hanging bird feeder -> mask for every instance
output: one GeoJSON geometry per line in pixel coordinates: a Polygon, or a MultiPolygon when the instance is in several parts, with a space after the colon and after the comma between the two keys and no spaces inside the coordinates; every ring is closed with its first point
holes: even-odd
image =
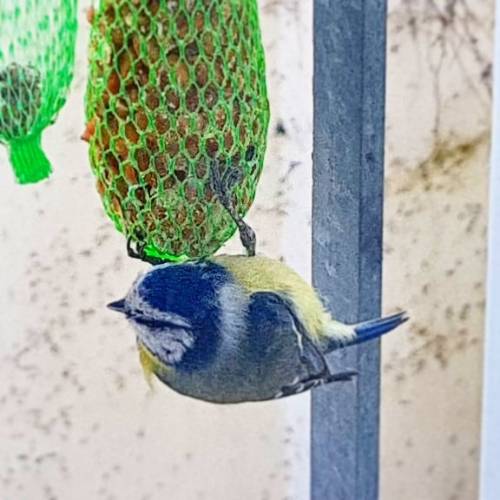
{"type": "Polygon", "coordinates": [[[0,142],[6,144],[9,150],[10,159],[17,181],[22,184],[37,182],[47,177],[51,171],[51,166],[41,147],[41,135],[44,129],[55,120],[56,115],[63,105],[72,77],[77,26],[76,15],[76,0],[21,0],[14,2],[3,2],[0,11],[0,142]]]}
{"type": "Polygon", "coordinates": [[[242,217],[252,204],[263,165],[269,117],[263,52],[256,0],[103,0],[93,16],[90,46],[90,72],[86,100],[87,127],[83,137],[90,141],[90,160],[106,212],[128,239],[143,247],[147,255],[166,260],[180,260],[211,255],[230,238],[237,225],[215,195],[212,181],[215,170],[224,179],[232,179],[226,185],[235,213],[242,217]]]}

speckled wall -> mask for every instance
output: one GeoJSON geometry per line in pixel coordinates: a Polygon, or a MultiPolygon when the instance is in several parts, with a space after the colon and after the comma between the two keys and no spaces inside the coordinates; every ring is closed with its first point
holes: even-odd
{"type": "MultiPolygon", "coordinates": [[[[56,169],[51,181],[32,187],[14,186],[3,149],[0,153],[0,445],[0,500],[165,500],[285,500],[307,500],[309,476],[309,399],[306,395],[268,404],[219,407],[183,398],[158,384],[152,393],[141,375],[132,331],[103,305],[122,294],[143,265],[126,258],[123,240],[103,214],[86,159],[86,147],[78,138],[83,128],[82,98],[85,84],[87,28],[82,3],[77,72],[71,97],[56,126],[48,130],[44,142],[56,169]]],[[[383,500],[475,500],[477,483],[484,269],[493,0],[394,0],[390,2],[388,64],[387,180],[384,309],[408,308],[413,322],[384,342],[381,468],[383,500]]],[[[267,52],[272,118],[267,166],[250,219],[259,235],[260,251],[283,258],[306,277],[310,277],[310,220],[312,89],[312,3],[299,0],[262,0],[262,22],[267,52]]],[[[239,250],[233,241],[227,251],[239,250]]]]}
{"type": "Polygon", "coordinates": [[[413,318],[405,331],[387,338],[383,350],[382,465],[382,499],[471,500],[477,499],[485,268],[491,90],[491,65],[493,46],[494,1],[450,0],[403,0],[390,2],[388,55],[387,158],[384,303],[386,309],[406,307],[413,318]]]}
{"type": "MultiPolygon", "coordinates": [[[[14,185],[3,148],[0,153],[0,402],[0,500],[164,500],[234,499],[263,500],[308,498],[308,395],[270,404],[219,407],[183,398],[158,384],[154,393],[149,390],[139,365],[133,333],[123,320],[104,307],[107,302],[124,294],[139,270],[148,266],[127,259],[123,240],[104,215],[88,165],[85,144],[79,140],[84,125],[82,101],[85,83],[87,27],[81,1],[81,27],[76,76],[72,94],[56,125],[47,131],[44,143],[56,169],[50,181],[30,188],[14,185]]],[[[307,277],[310,263],[309,213],[311,130],[311,6],[307,3],[262,1],[262,20],[268,54],[269,82],[273,111],[267,167],[250,220],[259,234],[259,250],[275,257],[282,256],[307,277]]],[[[233,243],[230,251],[240,251],[239,244],[233,243]]]]}

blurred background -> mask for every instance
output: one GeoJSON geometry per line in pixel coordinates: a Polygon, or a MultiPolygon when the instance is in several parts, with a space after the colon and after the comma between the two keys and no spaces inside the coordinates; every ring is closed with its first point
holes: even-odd
{"type": "MultiPolygon", "coordinates": [[[[124,239],[104,215],[87,160],[87,145],[78,139],[84,129],[83,98],[86,83],[87,1],[80,1],[80,26],[76,74],[69,99],[56,124],[45,132],[44,144],[55,170],[50,180],[35,186],[15,186],[3,147],[0,154],[0,500],[83,499],[156,500],[238,499],[247,500],[306,500],[309,495],[309,394],[271,403],[221,407],[184,398],[158,384],[152,392],[142,376],[132,332],[126,323],[103,307],[107,302],[123,295],[139,271],[147,266],[126,258],[124,239]]],[[[389,0],[387,101],[384,312],[407,309],[413,320],[383,342],[381,461],[381,500],[472,500],[477,498],[480,426],[483,330],[494,7],[494,0],[389,0]]],[[[261,19],[266,51],[272,117],[266,166],[249,220],[259,235],[259,252],[282,258],[305,277],[310,278],[310,214],[312,127],[312,3],[299,0],[261,0],[261,19]]],[[[233,240],[224,251],[240,252],[239,242],[233,240]]]]}

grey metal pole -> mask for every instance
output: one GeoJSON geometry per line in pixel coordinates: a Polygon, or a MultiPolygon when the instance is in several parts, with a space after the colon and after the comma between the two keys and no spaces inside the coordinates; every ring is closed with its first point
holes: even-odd
{"type": "MultiPolygon", "coordinates": [[[[313,282],[327,301],[334,316],[342,321],[353,322],[379,316],[380,312],[381,294],[385,73],[386,0],[314,0],[314,123],[313,212],[313,282]]],[[[355,382],[331,385],[315,390],[312,396],[311,493],[312,500],[373,500],[378,498],[380,350],[378,341],[348,349],[330,356],[331,370],[355,369],[360,373],[355,382]]]]}

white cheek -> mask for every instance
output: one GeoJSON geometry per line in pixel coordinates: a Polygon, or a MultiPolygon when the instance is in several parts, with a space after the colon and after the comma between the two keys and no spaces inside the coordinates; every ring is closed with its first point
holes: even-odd
{"type": "Polygon", "coordinates": [[[175,341],[179,342],[187,348],[191,348],[194,343],[194,336],[189,332],[185,330],[181,329],[173,330],[166,334],[166,338],[175,341]]]}
{"type": "Polygon", "coordinates": [[[192,347],[194,343],[194,339],[191,334],[181,329],[164,332],[166,331],[159,332],[161,343],[167,360],[171,363],[177,363],[181,361],[186,351],[192,347]]]}
{"type": "Polygon", "coordinates": [[[194,343],[194,339],[192,335],[184,330],[180,329],[166,330],[156,329],[156,330],[136,322],[131,321],[137,333],[139,339],[152,353],[156,355],[167,364],[172,364],[179,363],[188,349],[192,347],[194,343]]]}
{"type": "Polygon", "coordinates": [[[139,338],[142,339],[150,336],[150,329],[144,325],[137,323],[133,321],[130,321],[130,322],[135,330],[139,338]]]}
{"type": "Polygon", "coordinates": [[[182,344],[175,342],[173,342],[168,345],[169,352],[166,356],[168,362],[172,364],[177,363],[181,361],[186,351],[186,350],[182,344]]]}

